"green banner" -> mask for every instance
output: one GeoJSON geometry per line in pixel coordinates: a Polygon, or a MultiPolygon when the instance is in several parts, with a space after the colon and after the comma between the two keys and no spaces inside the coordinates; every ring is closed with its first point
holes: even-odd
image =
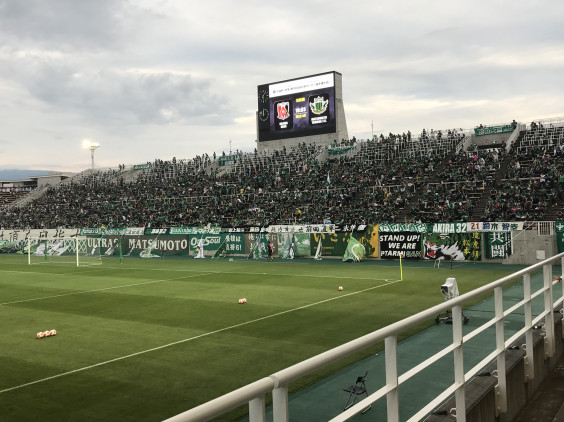
{"type": "Polygon", "coordinates": [[[226,156],[220,156],[218,159],[218,163],[219,167],[225,166],[227,165],[231,165],[235,164],[238,156],[236,155],[228,155],[226,156]]]}
{"type": "MultiPolygon", "coordinates": [[[[313,233],[311,236],[311,242],[309,254],[311,256],[315,256],[320,238],[322,242],[322,252],[323,256],[342,256],[345,252],[352,234],[352,232],[338,232],[336,233],[325,233],[321,234],[313,233]]],[[[356,238],[365,248],[365,256],[377,258],[379,255],[378,225],[367,225],[364,232],[354,234],[356,238]]]]}
{"type": "Polygon", "coordinates": [[[315,233],[311,235],[311,245],[309,255],[314,257],[320,238],[322,242],[322,256],[343,256],[351,235],[350,231],[346,233],[340,232],[338,233],[331,233],[317,234],[315,233]]]}
{"type": "Polygon", "coordinates": [[[434,223],[432,229],[433,232],[442,234],[453,233],[463,233],[467,232],[467,223],[434,223]]]}
{"type": "Polygon", "coordinates": [[[245,250],[245,236],[242,232],[241,234],[222,234],[221,237],[226,241],[225,248],[225,252],[227,255],[232,254],[244,254],[245,250]]]}
{"type": "Polygon", "coordinates": [[[342,261],[348,261],[359,262],[363,260],[365,255],[365,248],[358,240],[351,236],[343,257],[342,261]]]}
{"type": "Polygon", "coordinates": [[[99,236],[103,234],[103,229],[101,228],[81,228],[80,231],[80,235],[83,236],[94,236],[98,235],[99,236]]]}
{"type": "Polygon", "coordinates": [[[558,253],[560,253],[564,252],[564,221],[556,221],[555,223],[556,235],[557,241],[558,253]]]}
{"type": "Polygon", "coordinates": [[[147,227],[145,230],[145,235],[160,235],[169,234],[169,229],[167,228],[153,228],[147,227]]]}
{"type": "MultiPolygon", "coordinates": [[[[188,236],[181,237],[179,236],[172,236],[164,234],[155,235],[131,236],[124,236],[120,238],[122,243],[122,252],[124,257],[138,255],[143,258],[155,257],[159,257],[171,255],[187,256],[189,253],[189,241],[188,236]]],[[[113,253],[119,252],[119,250],[114,249],[113,253]]],[[[105,239],[112,239],[110,238],[102,238],[105,239]]]]}
{"type": "Polygon", "coordinates": [[[1,239],[0,240],[0,253],[6,253],[23,249],[25,247],[25,243],[20,247],[14,247],[16,246],[11,244],[13,243],[7,240],[1,239]]]}
{"type": "Polygon", "coordinates": [[[80,229],[79,234],[82,236],[117,236],[128,235],[132,236],[139,235],[143,235],[146,229],[142,227],[136,227],[134,228],[84,228],[80,229]]]}
{"type": "Polygon", "coordinates": [[[104,236],[109,235],[123,235],[126,233],[126,229],[124,228],[113,228],[109,229],[105,229],[103,230],[103,234],[104,236]]]}
{"type": "Polygon", "coordinates": [[[433,224],[421,223],[379,223],[379,232],[411,232],[424,233],[433,231],[433,224]]]}
{"type": "Polygon", "coordinates": [[[354,233],[359,242],[364,246],[365,250],[365,256],[377,258],[379,255],[379,225],[367,225],[366,230],[361,233],[354,233]]]}
{"type": "Polygon", "coordinates": [[[328,150],[328,154],[330,157],[333,156],[343,155],[345,154],[352,149],[353,149],[353,146],[347,146],[343,147],[337,147],[329,148],[328,150]]]}
{"type": "Polygon", "coordinates": [[[511,233],[503,232],[489,232],[485,234],[485,255],[487,259],[492,259],[507,258],[511,253],[511,233]]]}
{"type": "MultiPolygon", "coordinates": [[[[303,257],[311,255],[311,242],[309,233],[293,233],[294,250],[294,257],[303,257]]],[[[284,247],[288,240],[288,236],[292,236],[292,234],[279,233],[281,234],[272,234],[277,237],[277,242],[280,246],[276,252],[278,255],[282,256],[284,252],[284,247]]]]}
{"type": "Polygon", "coordinates": [[[485,135],[496,134],[500,133],[511,132],[514,130],[513,126],[509,124],[510,125],[495,126],[476,128],[473,130],[475,131],[475,135],[480,136],[485,135]]]}
{"type": "Polygon", "coordinates": [[[461,233],[449,234],[427,233],[423,239],[422,244],[423,259],[438,260],[436,259],[453,260],[481,260],[481,233],[475,232],[473,233],[461,233]]]}
{"type": "Polygon", "coordinates": [[[210,234],[214,234],[218,235],[221,231],[221,227],[170,227],[170,231],[169,234],[174,235],[189,235],[210,234]]]}
{"type": "Polygon", "coordinates": [[[244,254],[248,256],[251,251],[251,247],[257,243],[257,238],[260,238],[261,249],[261,253],[265,258],[268,253],[268,245],[270,241],[273,245],[273,256],[277,256],[278,252],[278,237],[276,234],[262,233],[250,233],[244,234],[242,233],[239,235],[244,237],[244,244],[243,246],[244,254]]]}
{"type": "Polygon", "coordinates": [[[134,170],[143,169],[151,168],[152,167],[151,163],[145,163],[143,164],[137,164],[132,166],[133,171],[134,170]]]}
{"type": "Polygon", "coordinates": [[[226,240],[225,249],[226,255],[245,254],[245,236],[243,233],[237,234],[223,234],[215,234],[193,235],[189,236],[190,244],[190,252],[192,253],[196,251],[200,238],[203,238],[204,252],[217,251],[226,240]]]}

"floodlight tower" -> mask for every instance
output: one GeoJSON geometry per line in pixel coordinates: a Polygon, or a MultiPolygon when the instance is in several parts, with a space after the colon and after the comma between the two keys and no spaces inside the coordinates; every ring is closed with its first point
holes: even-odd
{"type": "Polygon", "coordinates": [[[94,142],[90,140],[85,140],[84,139],[83,144],[84,147],[89,149],[91,153],[92,172],[94,169],[94,151],[101,146],[100,145],[100,144],[96,142],[94,142]]]}

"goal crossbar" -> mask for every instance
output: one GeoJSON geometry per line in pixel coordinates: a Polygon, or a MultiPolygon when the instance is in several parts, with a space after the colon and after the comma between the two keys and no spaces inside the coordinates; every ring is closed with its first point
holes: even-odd
{"type": "Polygon", "coordinates": [[[94,238],[80,237],[67,237],[46,239],[42,238],[32,238],[28,239],[27,247],[28,265],[47,263],[70,264],[78,266],[94,265],[102,263],[100,249],[100,238],[94,238]]]}

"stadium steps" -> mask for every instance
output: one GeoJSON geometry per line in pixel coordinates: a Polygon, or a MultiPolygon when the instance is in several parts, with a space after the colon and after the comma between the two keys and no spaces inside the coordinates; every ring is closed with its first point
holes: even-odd
{"type": "MultiPolygon", "coordinates": [[[[420,196],[416,194],[409,198],[409,199],[399,211],[396,220],[398,222],[402,222],[406,220],[410,216],[412,207],[418,205],[418,200],[420,196]]],[[[425,182],[425,185],[436,183],[441,183],[438,174],[441,172],[445,171],[448,165],[448,160],[454,157],[452,157],[447,155],[446,157],[439,161],[439,162],[434,169],[433,172],[425,182]]]]}
{"type": "MultiPolygon", "coordinates": [[[[505,153],[501,156],[500,163],[500,168],[495,173],[491,182],[487,183],[484,188],[484,193],[479,201],[477,201],[473,213],[474,220],[481,218],[486,208],[487,201],[491,190],[496,188],[502,180],[506,177],[507,169],[511,161],[512,155],[511,153],[505,153]]],[[[519,147],[524,136],[524,132],[522,132],[515,141],[511,149],[512,151],[519,147]]]]}
{"type": "Polygon", "coordinates": [[[558,217],[558,212],[562,210],[564,201],[563,200],[564,193],[560,193],[560,198],[559,196],[555,196],[554,200],[555,202],[550,204],[547,208],[544,215],[544,220],[549,221],[554,221],[562,219],[558,217]]]}
{"type": "Polygon", "coordinates": [[[487,201],[490,196],[490,191],[496,187],[505,176],[508,167],[510,163],[510,157],[502,156],[500,163],[500,168],[496,172],[492,181],[492,182],[485,184],[484,191],[481,197],[476,203],[476,205],[473,211],[473,215],[474,219],[480,219],[484,212],[486,208],[487,201]]]}
{"type": "MultiPolygon", "coordinates": [[[[317,154],[314,154],[314,160],[321,164],[325,163],[328,160],[329,156],[328,149],[321,149],[317,151],[317,154]]],[[[360,147],[359,149],[359,154],[361,154],[360,147]]],[[[358,155],[358,157],[361,157],[361,155],[358,155]]]]}
{"type": "MultiPolygon", "coordinates": [[[[11,209],[17,207],[21,208],[26,206],[35,200],[39,198],[44,195],[45,191],[51,186],[47,185],[44,185],[19,198],[8,205],[7,209],[11,209]]],[[[85,170],[85,171],[75,174],[68,178],[62,181],[57,185],[53,187],[58,188],[59,186],[68,185],[77,182],[81,182],[87,177],[92,174],[92,170],[90,169],[85,170]]]]}
{"type": "Polygon", "coordinates": [[[45,185],[36,189],[8,204],[6,208],[8,210],[18,207],[20,208],[24,207],[36,199],[42,196],[49,186],[45,185]]]}
{"type": "Polygon", "coordinates": [[[127,170],[123,172],[122,173],[124,183],[130,183],[138,180],[139,176],[144,173],[142,169],[130,169],[132,170],[127,170]]]}

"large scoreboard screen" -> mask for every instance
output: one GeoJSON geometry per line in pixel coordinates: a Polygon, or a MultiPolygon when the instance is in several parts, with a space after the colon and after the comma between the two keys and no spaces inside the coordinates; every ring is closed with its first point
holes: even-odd
{"type": "Polygon", "coordinates": [[[259,142],[314,135],[336,132],[335,89],[335,72],[329,72],[275,83],[258,85],[258,126],[259,142]]]}

